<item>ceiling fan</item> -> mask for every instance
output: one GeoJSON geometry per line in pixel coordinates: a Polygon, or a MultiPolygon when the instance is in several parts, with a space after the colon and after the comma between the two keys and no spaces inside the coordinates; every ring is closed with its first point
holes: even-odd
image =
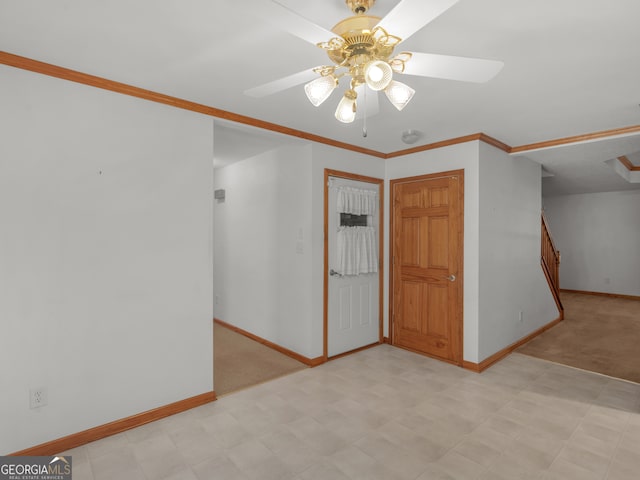
{"type": "Polygon", "coordinates": [[[414,75],[480,83],[486,82],[495,76],[504,65],[501,61],[404,51],[396,54],[394,50],[398,45],[455,4],[459,0],[402,0],[383,18],[366,14],[376,0],[345,0],[354,15],[342,20],[329,31],[308,20],[276,0],[261,3],[270,7],[271,11],[266,12],[266,18],[281,28],[325,50],[332,63],[310,69],[246,90],[244,94],[255,97],[263,97],[307,82],[304,88],[308,98],[314,106],[318,106],[328,98],[343,77],[350,77],[350,84],[339,103],[334,116],[343,123],[353,122],[356,117],[358,98],[368,90],[383,91],[394,106],[400,111],[409,103],[415,92],[411,87],[394,79],[394,74],[414,75]]]}

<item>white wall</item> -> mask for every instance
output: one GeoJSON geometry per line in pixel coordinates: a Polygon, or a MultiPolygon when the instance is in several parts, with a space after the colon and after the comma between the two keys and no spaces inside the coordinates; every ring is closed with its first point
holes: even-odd
{"type": "MultiPolygon", "coordinates": [[[[388,226],[390,193],[389,180],[453,170],[464,169],[464,267],[463,300],[464,321],[463,360],[478,363],[478,329],[479,319],[478,304],[479,286],[478,282],[479,272],[478,246],[479,242],[479,209],[478,205],[479,189],[479,159],[478,142],[469,142],[386,160],[386,176],[385,191],[389,192],[385,204],[385,216],[388,226]]],[[[385,252],[385,333],[388,336],[389,268],[389,248],[385,252]]],[[[385,244],[389,246],[389,227],[385,233],[385,244]]]]}
{"type": "Polygon", "coordinates": [[[314,352],[312,336],[311,285],[312,244],[311,239],[311,145],[278,148],[216,170],[215,189],[225,189],[226,200],[214,204],[215,240],[214,267],[215,317],[305,356],[311,356],[314,352]]]}
{"type": "Polygon", "coordinates": [[[640,296],[640,256],[637,251],[640,240],[640,190],[630,191],[610,192],[547,197],[543,201],[547,218],[556,246],[561,252],[560,279],[561,288],[598,292],[640,296]]]}
{"type": "Polygon", "coordinates": [[[481,361],[557,318],[559,314],[540,264],[541,232],[540,222],[541,208],[541,164],[521,158],[513,158],[500,150],[480,142],[479,209],[479,342],[478,357],[481,361]]]}
{"type": "MultiPolygon", "coordinates": [[[[511,158],[503,152],[482,142],[470,142],[386,160],[387,191],[389,180],[459,169],[464,169],[464,298],[463,302],[464,320],[463,356],[466,361],[478,363],[556,318],[558,313],[539,263],[541,194],[540,166],[532,162],[511,158]],[[519,311],[523,311],[523,322],[519,321],[519,311]]],[[[388,312],[388,288],[389,262],[387,249],[385,261],[386,276],[385,285],[385,312],[388,312]]],[[[389,219],[389,202],[386,201],[385,216],[389,219]]]]}
{"type": "Polygon", "coordinates": [[[384,333],[388,336],[389,228],[389,180],[457,169],[465,170],[464,235],[464,360],[477,363],[557,317],[557,312],[539,263],[540,239],[540,167],[536,163],[513,158],[481,142],[469,142],[401,157],[384,160],[320,144],[275,150],[216,171],[216,188],[227,188],[227,201],[216,205],[216,293],[221,302],[215,307],[217,317],[310,358],[321,356],[323,332],[324,231],[323,220],[324,168],[385,179],[384,333]],[[301,228],[305,254],[295,254],[296,239],[301,228]],[[277,224],[276,218],[303,218],[307,220],[277,224]],[[284,262],[293,268],[283,274],[274,274],[284,262]],[[254,250],[256,232],[260,232],[260,248],[254,250]],[[258,228],[249,220],[252,215],[262,222],[258,228]],[[278,190],[289,195],[274,196],[278,190]],[[282,171],[288,171],[290,175],[283,178],[282,171]]]}
{"type": "Polygon", "coordinates": [[[226,201],[214,205],[215,240],[214,289],[218,301],[214,308],[215,317],[309,358],[322,357],[323,347],[324,212],[324,169],[328,168],[384,179],[384,160],[320,144],[308,144],[304,146],[282,147],[216,170],[215,187],[226,189],[226,201]]]}
{"type": "Polygon", "coordinates": [[[5,454],[212,390],[212,192],[212,120],[200,115],[0,65],[0,221],[0,320],[2,327],[0,354],[0,453],[5,454]],[[43,386],[48,388],[48,405],[38,410],[29,409],[29,388],[43,386]]]}

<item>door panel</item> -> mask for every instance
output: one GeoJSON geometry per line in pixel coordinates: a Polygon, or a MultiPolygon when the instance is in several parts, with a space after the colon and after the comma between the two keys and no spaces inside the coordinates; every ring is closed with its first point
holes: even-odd
{"type": "Polygon", "coordinates": [[[349,285],[345,285],[340,287],[338,291],[339,303],[339,322],[338,322],[340,330],[347,330],[351,328],[351,317],[352,287],[349,285]]]}
{"type": "Polygon", "coordinates": [[[426,245],[428,262],[427,265],[430,268],[436,268],[447,269],[449,262],[448,248],[449,242],[449,224],[448,217],[428,217],[428,240],[426,245]]]}
{"type": "Polygon", "coordinates": [[[431,335],[440,337],[445,339],[448,338],[448,315],[446,309],[448,302],[448,289],[446,285],[428,284],[424,284],[427,291],[426,305],[427,315],[427,324],[425,332],[431,335]]]}
{"type": "Polygon", "coordinates": [[[445,206],[449,204],[448,197],[448,188],[433,188],[429,190],[430,198],[430,207],[441,206],[445,206]]]}
{"type": "Polygon", "coordinates": [[[359,298],[360,302],[359,308],[360,316],[359,322],[361,326],[369,326],[373,325],[372,308],[372,287],[371,283],[366,285],[361,285],[360,288],[359,298]]]}
{"type": "Polygon", "coordinates": [[[403,242],[400,253],[401,261],[404,265],[411,266],[419,266],[420,257],[420,253],[417,248],[419,244],[420,234],[420,222],[418,218],[401,218],[402,225],[401,229],[403,233],[401,241],[403,242]]]}
{"type": "Polygon", "coordinates": [[[423,289],[422,284],[418,282],[405,281],[401,290],[401,301],[400,305],[401,311],[401,317],[405,320],[403,324],[403,329],[416,334],[420,332],[419,325],[421,319],[420,310],[420,306],[422,305],[423,289]]]}
{"type": "Polygon", "coordinates": [[[422,352],[458,364],[462,362],[462,189],[463,171],[456,171],[445,174],[393,181],[393,225],[392,280],[393,284],[392,315],[392,338],[394,344],[422,352]]]}

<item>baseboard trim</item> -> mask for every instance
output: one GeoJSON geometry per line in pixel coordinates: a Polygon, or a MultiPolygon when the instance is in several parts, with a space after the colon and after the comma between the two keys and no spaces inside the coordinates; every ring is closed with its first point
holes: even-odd
{"type": "Polygon", "coordinates": [[[382,344],[383,343],[379,341],[374,343],[345,352],[328,358],[328,360],[334,360],[354,354],[374,347],[378,346],[382,344]]]}
{"type": "Polygon", "coordinates": [[[311,367],[315,367],[321,364],[325,363],[326,359],[322,356],[313,358],[306,357],[284,347],[278,345],[270,341],[260,337],[252,333],[235,326],[214,317],[214,322],[221,326],[229,329],[277,351],[311,367]]]}
{"type": "Polygon", "coordinates": [[[567,289],[562,289],[559,291],[566,293],[573,293],[589,295],[600,296],[615,298],[627,299],[632,300],[640,300],[640,296],[629,295],[599,292],[587,291],[567,289]]]}
{"type": "Polygon", "coordinates": [[[128,417],[57,439],[10,454],[12,456],[45,456],[57,454],[118,433],[185,411],[214,401],[217,397],[214,391],[211,391],[128,417]]]}
{"type": "Polygon", "coordinates": [[[327,359],[322,356],[318,356],[320,357],[310,358],[304,357],[306,361],[302,361],[311,367],[311,368],[316,367],[322,364],[326,363],[327,359]]]}
{"type": "Polygon", "coordinates": [[[384,338],[383,336],[383,343],[386,344],[391,344],[390,338],[385,336],[384,338]]]}
{"type": "Polygon", "coordinates": [[[460,361],[452,360],[434,355],[406,346],[400,345],[395,344],[394,347],[398,348],[415,353],[422,356],[436,360],[441,362],[460,367],[463,367],[463,365],[460,361]]]}
{"type": "Polygon", "coordinates": [[[480,364],[463,360],[463,364],[462,366],[464,369],[472,371],[476,373],[480,373],[481,372],[480,368],[480,364]]]}
{"type": "Polygon", "coordinates": [[[463,361],[463,368],[478,373],[480,373],[499,361],[511,353],[516,349],[556,325],[563,320],[564,317],[563,312],[560,312],[560,316],[554,320],[519,340],[478,363],[463,361]]]}

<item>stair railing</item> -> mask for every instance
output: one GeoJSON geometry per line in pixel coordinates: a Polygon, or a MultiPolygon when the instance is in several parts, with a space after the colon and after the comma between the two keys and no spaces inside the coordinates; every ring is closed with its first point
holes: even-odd
{"type": "Polygon", "coordinates": [[[561,260],[560,253],[556,248],[543,211],[541,218],[541,264],[553,295],[554,299],[559,310],[562,316],[564,311],[560,298],[559,266],[561,260]]]}

